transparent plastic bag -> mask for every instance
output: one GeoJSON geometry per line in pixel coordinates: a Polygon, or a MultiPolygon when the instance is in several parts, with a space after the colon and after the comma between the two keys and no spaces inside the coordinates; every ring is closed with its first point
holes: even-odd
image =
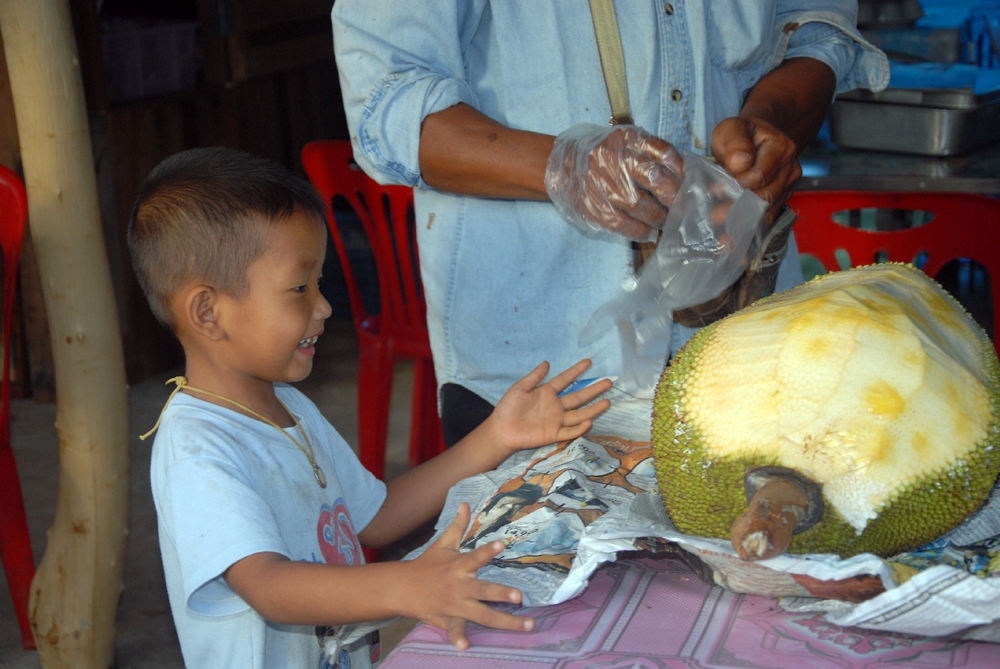
{"type": "Polygon", "coordinates": [[[760,245],[760,224],[768,204],[750,191],[744,189],[721,167],[702,156],[684,152],[684,176],[678,195],[671,207],[655,252],[643,265],[637,276],[626,284],[618,296],[598,309],[579,335],[582,344],[592,341],[608,327],[616,327],[622,345],[623,371],[615,386],[636,397],[651,398],[665,364],[670,345],[674,311],[703,303],[720,294],[737,280],[745,269],[752,252],[760,245]]]}

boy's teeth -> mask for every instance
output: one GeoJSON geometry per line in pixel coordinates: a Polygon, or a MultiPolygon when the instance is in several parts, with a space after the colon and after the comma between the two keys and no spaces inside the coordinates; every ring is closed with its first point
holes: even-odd
{"type": "Polygon", "coordinates": [[[302,347],[306,347],[315,344],[318,338],[319,337],[311,337],[309,338],[305,338],[299,341],[299,345],[302,347]]]}

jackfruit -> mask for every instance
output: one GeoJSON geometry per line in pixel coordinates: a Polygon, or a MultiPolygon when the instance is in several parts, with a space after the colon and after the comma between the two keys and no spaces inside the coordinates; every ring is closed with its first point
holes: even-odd
{"type": "Polygon", "coordinates": [[[767,297],[699,331],[668,365],[658,383],[653,405],[652,437],[659,488],[668,515],[680,532],[728,539],[734,521],[747,509],[749,473],[787,470],[817,486],[823,500],[814,523],[790,537],[789,553],[834,553],[845,557],[864,552],[887,556],[918,547],[957,526],[986,501],[1000,473],[1000,375],[996,351],[986,333],[947,291],[912,265],[891,262],[822,275],[794,289],[767,297]]]}

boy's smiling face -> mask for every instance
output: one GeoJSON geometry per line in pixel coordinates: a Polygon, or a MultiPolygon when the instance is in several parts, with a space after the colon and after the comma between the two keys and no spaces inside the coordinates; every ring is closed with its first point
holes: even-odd
{"type": "Polygon", "coordinates": [[[231,372],[256,380],[272,382],[295,382],[305,379],[312,369],[316,341],[323,331],[324,321],[332,314],[331,306],[318,290],[326,249],[326,229],[308,214],[298,211],[279,224],[262,228],[267,250],[250,265],[248,272],[248,293],[242,297],[223,296],[226,307],[222,312],[226,334],[225,353],[231,372]]]}

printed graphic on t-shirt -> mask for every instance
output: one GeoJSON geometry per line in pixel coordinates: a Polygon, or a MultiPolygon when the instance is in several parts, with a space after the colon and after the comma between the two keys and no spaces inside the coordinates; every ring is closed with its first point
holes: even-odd
{"type": "Polygon", "coordinates": [[[319,516],[317,528],[317,536],[321,552],[327,564],[350,565],[362,564],[362,550],[347,508],[342,499],[338,499],[333,506],[323,505],[319,516]]]}

